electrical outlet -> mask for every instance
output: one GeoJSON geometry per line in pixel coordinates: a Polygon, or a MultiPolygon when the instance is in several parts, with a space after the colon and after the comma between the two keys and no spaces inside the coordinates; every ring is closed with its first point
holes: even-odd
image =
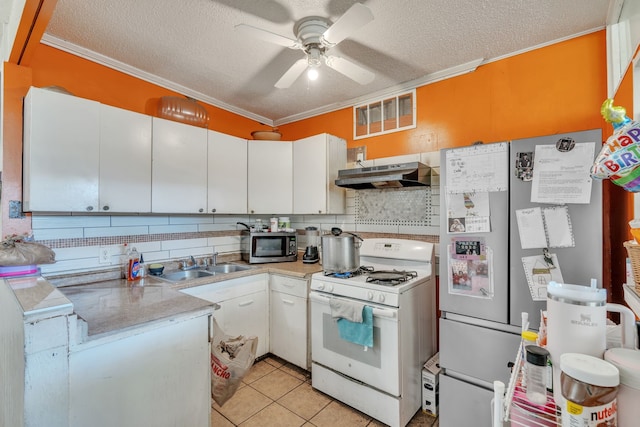
{"type": "Polygon", "coordinates": [[[99,252],[99,263],[102,264],[110,264],[111,262],[111,252],[109,247],[103,246],[105,247],[100,247],[99,252]]]}

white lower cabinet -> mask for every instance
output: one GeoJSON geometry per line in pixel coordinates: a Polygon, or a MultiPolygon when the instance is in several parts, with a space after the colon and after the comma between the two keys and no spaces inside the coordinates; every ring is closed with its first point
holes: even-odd
{"type": "MultiPolygon", "coordinates": [[[[151,325],[120,339],[113,338],[100,345],[90,341],[70,349],[68,357],[69,421],[67,425],[73,427],[95,426],[100,427],[122,426],[127,427],[150,426],[168,427],[173,426],[208,426],[210,422],[210,369],[209,314],[191,318],[185,316],[173,319],[160,326],[151,325]]],[[[47,391],[50,395],[57,393],[54,388],[47,391]]],[[[49,422],[41,425],[53,426],[57,424],[49,422]]],[[[46,377],[52,374],[43,372],[46,377]]]]}
{"type": "Polygon", "coordinates": [[[214,311],[214,317],[219,327],[228,335],[258,336],[257,357],[267,354],[269,350],[269,324],[268,297],[267,293],[268,287],[268,276],[266,273],[228,280],[180,290],[184,293],[219,304],[220,308],[214,311]]]}
{"type": "Polygon", "coordinates": [[[272,274],[270,280],[270,352],[275,355],[306,370],[309,370],[308,333],[307,309],[308,301],[308,280],[272,274]]]}

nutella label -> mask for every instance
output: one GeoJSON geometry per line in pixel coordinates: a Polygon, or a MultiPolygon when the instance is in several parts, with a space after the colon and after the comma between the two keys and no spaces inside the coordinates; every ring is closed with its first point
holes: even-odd
{"type": "Polygon", "coordinates": [[[567,400],[566,399],[562,413],[562,427],[617,427],[617,402],[615,399],[608,404],[597,406],[583,406],[567,400]]]}

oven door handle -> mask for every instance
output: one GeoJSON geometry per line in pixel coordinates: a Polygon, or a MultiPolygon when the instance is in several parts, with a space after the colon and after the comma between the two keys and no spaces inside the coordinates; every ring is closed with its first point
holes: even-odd
{"type": "MultiPolygon", "coordinates": [[[[370,305],[372,307],[373,317],[383,317],[393,319],[397,318],[397,310],[393,309],[386,309],[376,308],[370,305]]],[[[309,294],[309,299],[316,302],[323,303],[328,305],[331,298],[345,300],[344,298],[332,297],[326,296],[312,291],[309,294]]]]}

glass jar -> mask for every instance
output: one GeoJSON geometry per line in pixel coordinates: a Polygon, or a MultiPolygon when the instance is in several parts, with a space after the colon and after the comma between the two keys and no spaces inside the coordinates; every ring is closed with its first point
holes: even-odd
{"type": "Polygon", "coordinates": [[[589,355],[577,353],[563,353],[560,358],[561,376],[560,383],[563,400],[561,409],[562,409],[562,426],[578,426],[593,427],[604,425],[613,427],[617,426],[617,396],[619,381],[619,371],[615,366],[604,360],[589,355]]]}

